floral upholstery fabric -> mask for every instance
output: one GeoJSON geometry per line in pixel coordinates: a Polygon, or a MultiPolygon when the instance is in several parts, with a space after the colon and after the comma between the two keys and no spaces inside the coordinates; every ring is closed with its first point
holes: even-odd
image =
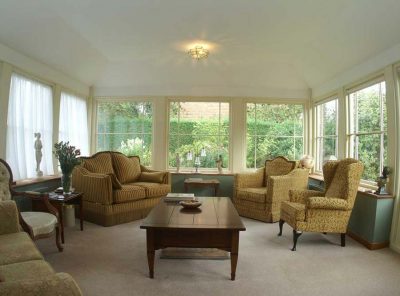
{"type": "Polygon", "coordinates": [[[359,184],[363,170],[363,165],[360,161],[350,158],[338,161],[330,161],[325,164],[323,169],[326,187],[325,192],[320,192],[308,190],[302,191],[290,191],[290,201],[283,201],[281,208],[281,219],[293,227],[294,230],[299,231],[329,232],[340,233],[346,233],[349,219],[356,197],[359,184]],[[305,214],[303,219],[299,220],[298,209],[304,207],[305,214]]]}
{"type": "Polygon", "coordinates": [[[234,204],[240,215],[266,222],[277,222],[280,218],[280,210],[281,202],[289,199],[289,189],[299,189],[303,190],[307,188],[309,170],[297,168],[298,163],[295,161],[290,161],[283,157],[278,157],[272,160],[267,160],[264,168],[260,169],[253,173],[235,174],[234,197],[234,204]]]}

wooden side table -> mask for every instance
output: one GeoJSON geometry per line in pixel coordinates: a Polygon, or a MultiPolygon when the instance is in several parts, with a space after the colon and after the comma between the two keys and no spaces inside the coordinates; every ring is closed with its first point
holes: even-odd
{"type": "MultiPolygon", "coordinates": [[[[83,231],[83,203],[82,201],[83,197],[83,193],[77,192],[72,193],[67,195],[51,192],[49,195],[49,202],[57,209],[59,213],[60,225],[61,239],[62,243],[65,243],[64,232],[64,227],[63,206],[64,204],[69,205],[79,205],[80,227],[81,231],[83,231]]],[[[32,205],[35,210],[41,210],[37,207],[41,205],[36,203],[32,205]]]]}
{"type": "Polygon", "coordinates": [[[218,191],[220,183],[221,182],[217,179],[209,179],[193,178],[189,178],[184,180],[184,186],[185,192],[188,192],[190,186],[195,187],[212,187],[214,190],[214,196],[218,196],[218,191]]]}

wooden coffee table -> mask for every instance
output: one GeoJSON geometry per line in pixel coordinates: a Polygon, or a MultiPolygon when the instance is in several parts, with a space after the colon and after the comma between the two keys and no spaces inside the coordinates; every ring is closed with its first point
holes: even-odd
{"type": "Polygon", "coordinates": [[[235,276],[238,257],[239,237],[239,231],[245,231],[246,229],[229,197],[199,197],[198,199],[204,203],[197,209],[183,209],[179,204],[161,201],[155,206],[139,228],[146,229],[147,241],[147,252],[149,272],[150,279],[154,277],[154,266],[155,250],[171,247],[192,248],[218,248],[230,252],[231,264],[231,280],[235,280],[235,276]]]}

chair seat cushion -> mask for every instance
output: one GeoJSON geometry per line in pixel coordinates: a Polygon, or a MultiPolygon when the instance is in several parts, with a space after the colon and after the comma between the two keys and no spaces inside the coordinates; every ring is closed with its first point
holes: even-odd
{"type": "Polygon", "coordinates": [[[40,260],[44,258],[42,256],[27,233],[23,232],[17,232],[19,233],[5,234],[0,236],[0,265],[2,265],[31,260],[40,260]]]}
{"type": "Polygon", "coordinates": [[[266,187],[261,187],[259,188],[242,188],[237,190],[237,196],[240,200],[241,199],[257,203],[265,203],[266,201],[266,187]]]}
{"type": "Polygon", "coordinates": [[[129,202],[137,200],[144,199],[146,196],[145,188],[131,184],[125,184],[121,186],[122,188],[118,190],[114,190],[113,194],[113,198],[115,203],[122,203],[129,202]]]}
{"type": "Polygon", "coordinates": [[[168,184],[164,184],[148,182],[136,182],[132,184],[134,184],[141,187],[145,189],[147,198],[157,197],[166,196],[170,191],[171,193],[171,186],[168,184]]]}
{"type": "Polygon", "coordinates": [[[296,221],[305,221],[305,205],[300,203],[297,203],[285,201],[281,203],[281,211],[288,215],[292,217],[295,217],[296,221]]]}
{"type": "Polygon", "coordinates": [[[0,276],[4,282],[10,281],[14,281],[24,279],[24,280],[33,279],[38,279],[54,274],[54,270],[52,268],[48,263],[43,260],[32,260],[30,261],[22,262],[4,265],[0,265],[0,276]]]}
{"type": "Polygon", "coordinates": [[[28,225],[32,227],[33,233],[35,237],[39,235],[45,235],[49,234],[53,232],[57,223],[57,217],[52,214],[44,212],[21,212],[21,215],[23,219],[28,225]]]}

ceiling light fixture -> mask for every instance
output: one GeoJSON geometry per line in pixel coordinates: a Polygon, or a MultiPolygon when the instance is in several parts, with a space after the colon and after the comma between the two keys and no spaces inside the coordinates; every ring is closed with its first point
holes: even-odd
{"type": "Polygon", "coordinates": [[[197,60],[204,59],[208,57],[209,52],[207,49],[200,45],[197,45],[193,48],[189,49],[188,53],[192,58],[197,60]]]}

